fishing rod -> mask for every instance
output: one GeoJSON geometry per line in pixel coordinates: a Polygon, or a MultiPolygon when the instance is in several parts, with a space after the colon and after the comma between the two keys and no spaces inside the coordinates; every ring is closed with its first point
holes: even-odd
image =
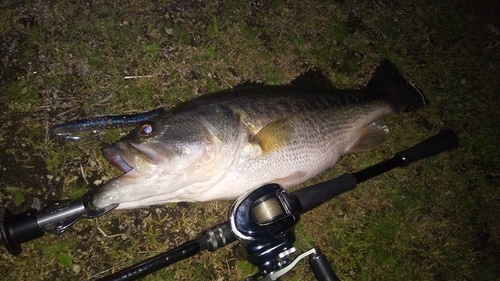
{"type": "Polygon", "coordinates": [[[200,233],[198,237],[166,252],[157,255],[99,280],[104,281],[115,281],[136,280],[175,263],[207,250],[212,252],[236,241],[239,242],[245,258],[258,268],[257,273],[245,279],[246,281],[261,280],[276,280],[289,271],[302,259],[309,256],[309,262],[317,279],[323,281],[332,281],[339,280],[326,257],[319,249],[315,247],[299,255],[295,260],[291,260],[291,255],[296,252],[294,227],[299,221],[301,215],[346,192],[352,190],[360,183],[398,167],[404,167],[414,162],[458,147],[459,138],[454,131],[447,129],[402,152],[396,153],[394,157],[354,173],[347,173],[337,178],[288,193],[277,184],[268,184],[241,196],[230,207],[228,220],[205,230],[200,233]]]}
{"type": "MultiPolygon", "coordinates": [[[[94,191],[89,191],[80,198],[73,200],[63,200],[54,202],[46,207],[40,212],[35,209],[30,209],[19,214],[13,214],[8,208],[0,208],[0,244],[5,246],[8,251],[13,255],[18,256],[21,252],[21,244],[41,237],[46,232],[57,234],[64,232],[68,228],[82,218],[94,218],[99,217],[116,208],[119,204],[113,204],[101,209],[94,208],[91,203],[94,191]]],[[[141,122],[149,120],[166,112],[162,107],[157,109],[136,114],[124,115],[107,115],[87,118],[68,122],[56,125],[51,129],[50,133],[70,141],[79,141],[90,136],[74,135],[83,132],[93,131],[95,133],[89,137],[97,136],[106,129],[130,126],[134,126],[141,122]]]]}
{"type": "MultiPolygon", "coordinates": [[[[238,240],[246,258],[258,268],[259,272],[245,280],[276,280],[296,265],[298,261],[308,256],[314,272],[318,280],[338,280],[328,261],[318,248],[314,248],[301,254],[292,262],[291,256],[296,250],[293,244],[295,240],[294,226],[298,223],[301,215],[344,193],[353,189],[360,183],[398,167],[404,167],[416,161],[456,148],[458,144],[458,137],[454,131],[447,129],[402,152],[396,153],[394,157],[354,173],[347,173],[337,178],[289,193],[285,191],[277,184],[268,184],[239,197],[229,209],[229,220],[205,230],[196,238],[168,251],[106,277],[100,280],[135,280],[206,250],[213,251],[238,240]]],[[[6,208],[0,208],[0,244],[5,246],[10,253],[17,256],[21,253],[21,244],[41,237],[46,232],[60,234],[82,218],[94,218],[99,217],[119,206],[115,204],[101,209],[94,208],[91,203],[93,191],[89,191],[79,199],[57,201],[40,211],[33,209],[14,215],[6,208]]]]}

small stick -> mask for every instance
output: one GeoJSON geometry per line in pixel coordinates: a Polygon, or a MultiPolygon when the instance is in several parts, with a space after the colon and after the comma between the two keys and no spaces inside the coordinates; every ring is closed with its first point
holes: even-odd
{"type": "Polygon", "coordinates": [[[145,78],[151,78],[154,76],[150,75],[141,75],[137,76],[125,76],[124,79],[130,79],[145,78]]]}
{"type": "Polygon", "coordinates": [[[83,166],[80,164],[80,167],[81,173],[86,184],[89,185],[89,183],[84,172],[83,166]]]}

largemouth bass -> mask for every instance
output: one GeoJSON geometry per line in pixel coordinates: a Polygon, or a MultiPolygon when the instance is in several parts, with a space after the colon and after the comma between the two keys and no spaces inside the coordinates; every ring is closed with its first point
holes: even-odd
{"type": "Polygon", "coordinates": [[[184,201],[205,201],[233,199],[245,192],[271,182],[277,183],[287,188],[303,183],[335,164],[342,154],[368,150],[381,144],[387,139],[388,129],[380,118],[386,114],[412,111],[425,106],[425,98],[412,84],[408,83],[391,62],[385,60],[377,68],[367,86],[360,90],[338,90],[324,81],[314,81],[300,77],[288,85],[248,85],[201,96],[181,104],[138,126],[120,141],[104,148],[103,153],[106,159],[125,173],[97,189],[92,201],[93,205],[100,208],[113,204],[119,204],[118,209],[134,208],[155,204],[184,201]]]}

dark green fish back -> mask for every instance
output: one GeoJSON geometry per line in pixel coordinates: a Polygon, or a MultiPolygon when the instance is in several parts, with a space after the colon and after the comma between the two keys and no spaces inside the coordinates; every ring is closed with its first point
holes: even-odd
{"type": "Polygon", "coordinates": [[[351,106],[357,106],[371,102],[382,101],[388,103],[395,112],[406,112],[418,109],[426,105],[426,100],[420,91],[404,78],[390,61],[384,60],[376,69],[366,88],[361,90],[341,90],[334,88],[323,75],[318,76],[317,72],[309,72],[300,76],[288,85],[267,86],[260,84],[248,84],[244,86],[205,95],[189,101],[178,106],[173,111],[187,111],[197,108],[209,107],[215,104],[232,106],[232,104],[245,105],[252,103],[259,104],[266,108],[273,107],[280,107],[286,110],[286,106],[291,106],[306,111],[313,110],[328,110],[336,107],[351,106]]]}

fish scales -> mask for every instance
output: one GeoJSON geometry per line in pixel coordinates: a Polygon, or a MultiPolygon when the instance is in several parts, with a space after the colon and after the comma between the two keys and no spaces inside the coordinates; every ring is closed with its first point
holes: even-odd
{"type": "MultiPolygon", "coordinates": [[[[282,95],[279,91],[274,98],[268,98],[266,102],[254,102],[239,100],[242,106],[235,106],[237,111],[248,113],[242,121],[245,124],[252,124],[257,132],[278,118],[286,119],[290,124],[292,136],[284,149],[285,153],[272,153],[263,156],[260,150],[243,154],[240,159],[249,158],[241,162],[239,169],[247,171],[245,176],[234,177],[230,180],[237,186],[253,180],[257,183],[265,181],[277,182],[286,187],[294,186],[314,176],[321,171],[333,165],[341,155],[347,152],[357,139],[356,134],[349,134],[355,127],[362,128],[382,116],[392,111],[388,103],[373,99],[360,101],[339,93],[335,96],[330,93],[319,94],[311,93],[306,95],[302,93],[295,97],[287,93],[282,95]],[[263,170],[262,168],[267,163],[274,163],[263,170]],[[274,104],[282,105],[282,110],[274,104]]],[[[248,98],[259,100],[258,95],[248,98]]],[[[276,93],[267,93],[271,95],[276,93]]]]}
{"type": "Polygon", "coordinates": [[[367,87],[361,90],[339,90],[321,83],[302,83],[308,79],[297,79],[295,84],[271,86],[258,85],[237,87],[212,94],[205,95],[181,104],[152,119],[141,124],[120,141],[103,149],[104,156],[113,164],[122,170],[125,174],[106,183],[95,192],[92,202],[98,208],[117,203],[119,208],[135,208],[148,205],[182,201],[204,201],[233,199],[245,192],[272,181],[288,188],[303,183],[335,164],[342,154],[370,149],[385,142],[388,130],[380,118],[386,114],[410,111],[425,106],[425,100],[421,93],[404,79],[391,62],[384,61],[376,70],[367,87]]]}

